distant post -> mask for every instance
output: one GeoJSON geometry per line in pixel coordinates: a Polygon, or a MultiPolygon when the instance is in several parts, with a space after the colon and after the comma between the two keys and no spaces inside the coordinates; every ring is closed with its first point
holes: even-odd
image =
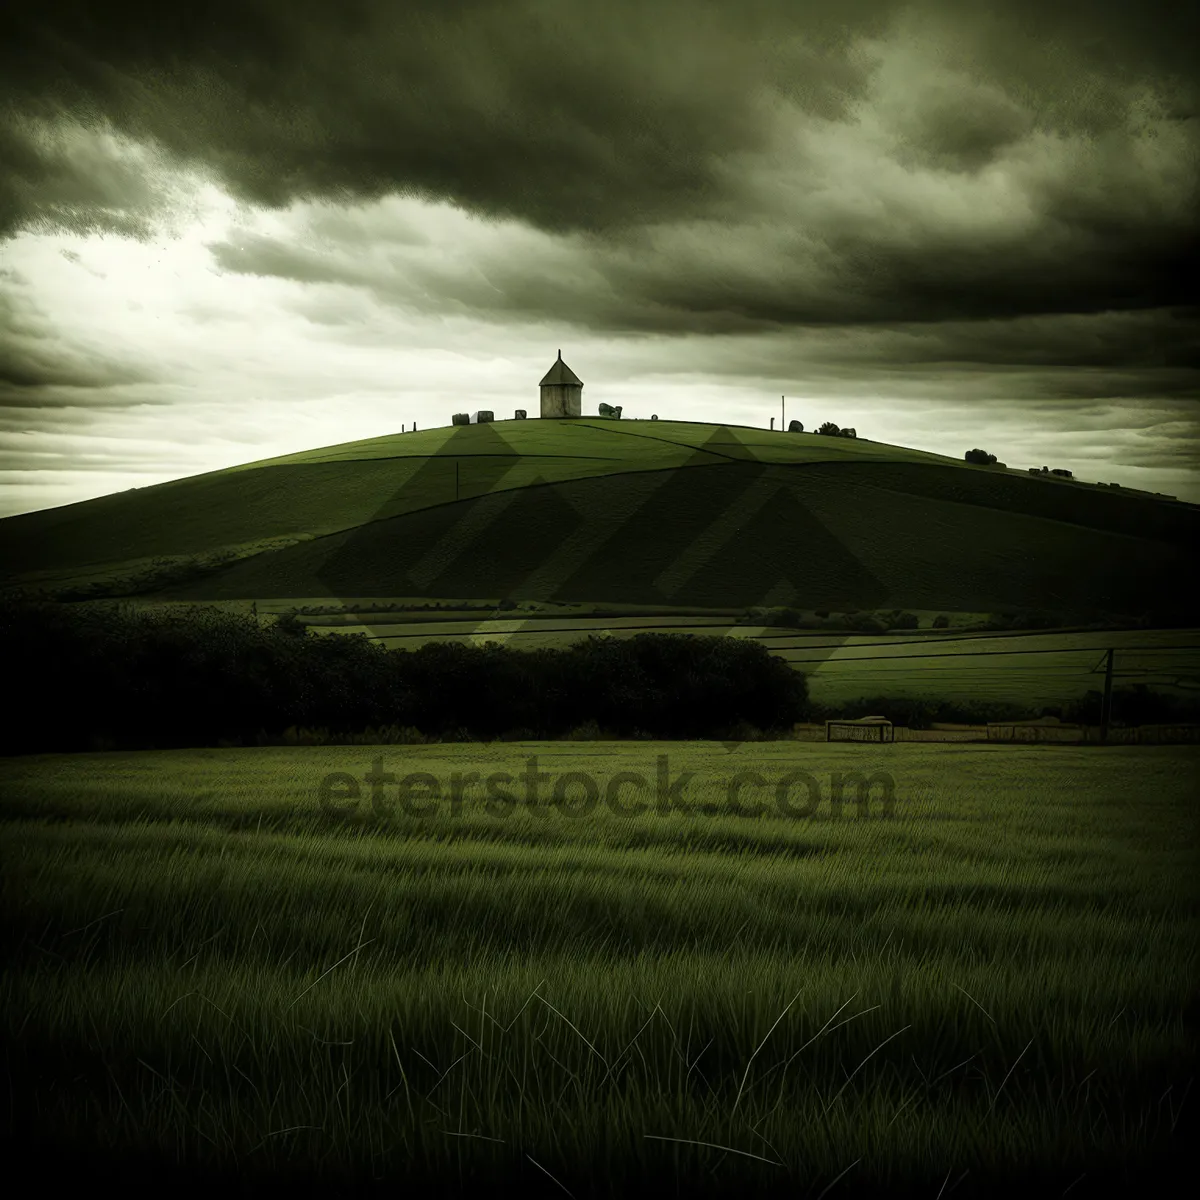
{"type": "Polygon", "coordinates": [[[1111,716],[1111,703],[1114,651],[1110,648],[1107,652],[1105,668],[1105,680],[1101,714],[1100,732],[1099,736],[1101,744],[1106,744],[1111,716]]]}
{"type": "Polygon", "coordinates": [[[774,430],[774,420],[773,416],[770,420],[770,427],[773,432],[774,430]]]}
{"type": "Polygon", "coordinates": [[[780,429],[783,430],[786,426],[785,414],[784,397],[785,396],[781,395],[781,420],[780,429]]]}

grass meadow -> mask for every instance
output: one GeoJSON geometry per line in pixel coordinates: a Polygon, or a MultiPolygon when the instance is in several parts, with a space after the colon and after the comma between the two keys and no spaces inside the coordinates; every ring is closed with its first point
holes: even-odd
{"type": "Polygon", "coordinates": [[[782,586],[803,607],[1016,611],[1031,608],[1134,616],[1191,604],[1185,588],[1198,526],[1196,506],[1000,468],[980,466],[881,442],[692,423],[584,420],[507,422],[426,430],[317,449],[0,520],[0,585],[46,589],[73,598],[138,595],[203,601],[351,595],[494,596],[712,608],[761,605],[782,586]]]}
{"type": "MultiPolygon", "coordinates": [[[[1194,749],[1111,747],[646,743],[273,748],[32,757],[0,761],[6,971],[0,989],[13,1138],[48,1183],[61,1171],[233,1190],[267,1173],[301,1191],[406,1186],[419,1196],[484,1194],[505,1186],[526,1195],[791,1195],[1095,1195],[1161,1183],[1195,1103],[1198,917],[1194,749]],[[399,785],[382,786],[377,810],[364,777],[378,758],[385,773],[431,775],[445,794],[434,813],[387,811],[399,785]],[[894,782],[890,811],[878,782],[866,806],[830,803],[834,774],[882,771],[894,782]],[[600,799],[590,813],[554,804],[554,789],[573,773],[593,780],[600,799]],[[335,814],[320,805],[322,781],[340,773],[361,781],[357,807],[335,814]],[[808,771],[821,792],[806,814],[799,788],[783,811],[772,789],[790,771],[808,771]],[[756,771],[763,784],[731,807],[729,780],[756,771]],[[530,805],[519,778],[532,757],[546,777],[530,805]],[[488,799],[481,781],[502,771],[514,805],[488,799]],[[693,773],[674,799],[659,790],[693,773]]],[[[350,784],[326,783],[330,804],[350,804],[350,784]]],[[[577,777],[564,795],[573,802],[588,786],[577,777]]]]}
{"type": "MultiPolygon", "coordinates": [[[[765,431],[671,422],[614,422],[594,419],[575,421],[502,421],[493,425],[449,426],[320,448],[112,494],[78,504],[5,518],[0,524],[0,544],[5,570],[32,581],[103,580],[106,571],[144,570],[159,556],[204,556],[225,548],[248,552],[259,546],[321,536],[379,519],[457,501],[460,478],[463,497],[647,470],[674,470],[691,464],[868,462],[949,464],[959,473],[983,471],[928,452],[821,436],[785,437],[765,431]]],[[[1051,497],[1063,488],[1050,484],[1051,497]]]]}

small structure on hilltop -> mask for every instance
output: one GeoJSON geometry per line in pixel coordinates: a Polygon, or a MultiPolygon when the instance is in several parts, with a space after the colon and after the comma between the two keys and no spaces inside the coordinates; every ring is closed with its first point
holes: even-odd
{"type": "Polygon", "coordinates": [[[522,409],[516,409],[515,412],[515,419],[526,419],[527,415],[526,410],[522,409]]]}
{"type": "Polygon", "coordinates": [[[789,422],[788,429],[789,432],[803,432],[804,430],[803,424],[797,420],[793,420],[789,422]]]}
{"type": "Polygon", "coordinates": [[[470,424],[470,419],[469,414],[465,413],[452,414],[452,425],[466,425],[470,424]]]}
{"type": "Polygon", "coordinates": [[[851,427],[841,429],[840,436],[850,438],[856,438],[856,430],[851,427]]]}
{"type": "Polygon", "coordinates": [[[598,407],[598,412],[601,417],[606,417],[616,419],[620,418],[622,410],[622,406],[612,406],[602,402],[598,407]]]}
{"type": "Polygon", "coordinates": [[[471,423],[475,424],[492,422],[494,418],[494,413],[490,410],[480,410],[473,414],[471,419],[471,423]]]}
{"type": "Polygon", "coordinates": [[[540,417],[545,418],[580,417],[582,412],[582,382],[563,361],[559,349],[557,360],[540,382],[540,417]]]}

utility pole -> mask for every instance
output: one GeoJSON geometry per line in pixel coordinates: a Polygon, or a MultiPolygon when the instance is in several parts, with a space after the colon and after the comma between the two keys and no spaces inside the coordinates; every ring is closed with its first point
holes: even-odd
{"type": "Polygon", "coordinates": [[[1110,648],[1107,652],[1105,666],[1105,680],[1101,714],[1100,732],[1099,736],[1101,744],[1106,744],[1109,725],[1111,717],[1111,703],[1113,668],[1113,659],[1114,651],[1110,648]]]}

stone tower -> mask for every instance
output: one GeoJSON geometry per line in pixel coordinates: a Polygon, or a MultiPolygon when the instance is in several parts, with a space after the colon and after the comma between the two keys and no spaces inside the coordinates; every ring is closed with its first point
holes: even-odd
{"type": "Polygon", "coordinates": [[[557,359],[540,383],[540,417],[581,417],[581,401],[582,382],[563,361],[559,350],[557,359]]]}

